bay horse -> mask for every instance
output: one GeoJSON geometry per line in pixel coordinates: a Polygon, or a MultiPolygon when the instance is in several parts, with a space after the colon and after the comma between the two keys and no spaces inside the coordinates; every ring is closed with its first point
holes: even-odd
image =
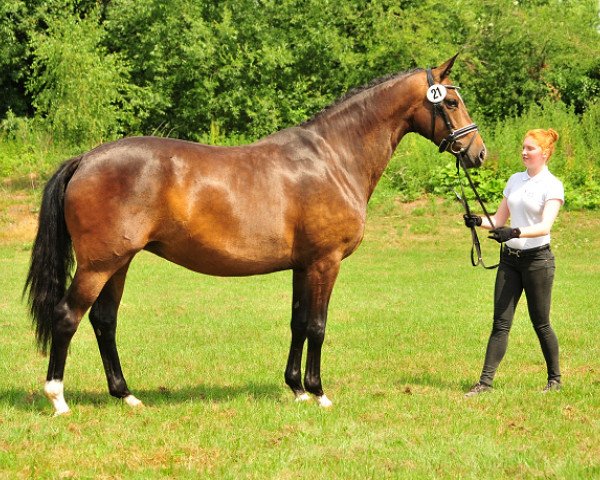
{"type": "Polygon", "coordinates": [[[365,225],[367,202],[400,140],[409,132],[417,132],[462,159],[467,168],[480,166],[486,155],[484,143],[461,98],[448,79],[456,55],[437,68],[412,70],[387,77],[351,93],[303,124],[282,130],[246,146],[223,147],[165,138],[131,137],[108,143],[63,163],[45,185],[25,289],[40,351],[50,354],[44,391],[58,416],[70,411],[64,397],[63,377],[69,345],[87,309],[100,351],[110,393],[133,407],[143,404],[129,391],[121,367],[115,339],[118,311],[128,268],[135,255],[143,249],[199,273],[221,276],[246,276],[293,269],[293,291],[291,321],[291,342],[284,380],[300,402],[315,396],[320,406],[332,406],[322,388],[320,368],[329,299],[342,261],[360,245],[365,225]],[[304,379],[300,372],[305,341],[307,349],[304,379]],[[74,265],[76,272],[67,286],[74,265]]]}

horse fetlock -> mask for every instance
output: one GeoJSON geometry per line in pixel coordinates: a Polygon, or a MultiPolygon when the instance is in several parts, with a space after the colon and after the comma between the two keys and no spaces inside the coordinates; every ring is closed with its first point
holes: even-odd
{"type": "Polygon", "coordinates": [[[313,377],[306,377],[304,381],[304,387],[306,391],[318,397],[323,396],[323,391],[321,381],[319,378],[313,377]]]}
{"type": "Polygon", "coordinates": [[[303,391],[300,374],[298,371],[291,373],[286,372],[284,376],[286,385],[287,385],[295,392],[299,391],[301,392],[303,391]]]}
{"type": "Polygon", "coordinates": [[[45,383],[44,392],[46,396],[53,406],[55,411],[54,416],[64,415],[70,412],[70,410],[64,398],[64,386],[62,381],[58,380],[50,380],[45,383]]]}
{"type": "Polygon", "coordinates": [[[109,373],[108,378],[109,391],[110,395],[116,398],[121,399],[125,398],[131,395],[130,391],[129,391],[124,379],[115,377],[109,373]]]}

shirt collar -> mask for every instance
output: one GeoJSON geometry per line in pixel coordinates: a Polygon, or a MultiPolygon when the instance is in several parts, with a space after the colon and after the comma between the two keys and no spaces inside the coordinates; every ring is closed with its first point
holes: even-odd
{"type": "Polygon", "coordinates": [[[527,181],[531,180],[535,182],[539,181],[545,177],[549,172],[547,165],[545,165],[539,173],[532,177],[528,174],[527,170],[524,171],[523,180],[523,181],[527,181]]]}

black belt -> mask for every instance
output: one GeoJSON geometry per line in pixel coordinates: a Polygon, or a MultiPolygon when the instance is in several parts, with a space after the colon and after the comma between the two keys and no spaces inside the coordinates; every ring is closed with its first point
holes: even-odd
{"type": "Polygon", "coordinates": [[[504,245],[503,252],[510,256],[515,256],[519,258],[528,257],[533,255],[539,252],[550,249],[550,245],[547,244],[542,246],[528,249],[515,249],[504,245]]]}

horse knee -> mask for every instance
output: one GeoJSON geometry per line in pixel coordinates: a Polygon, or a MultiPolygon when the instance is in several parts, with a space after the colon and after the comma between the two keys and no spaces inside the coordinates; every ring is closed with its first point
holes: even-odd
{"type": "Polygon", "coordinates": [[[307,337],[312,343],[322,344],[324,340],[325,334],[325,322],[316,322],[310,325],[309,325],[306,331],[307,337]]]}

